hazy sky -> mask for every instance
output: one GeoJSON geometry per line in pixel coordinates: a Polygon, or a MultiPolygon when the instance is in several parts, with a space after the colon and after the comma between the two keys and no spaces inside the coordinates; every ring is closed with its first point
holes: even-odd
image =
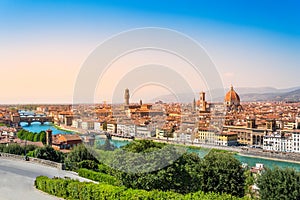
{"type": "MultiPolygon", "coordinates": [[[[300,3],[296,0],[279,1],[263,0],[242,1],[238,0],[212,1],[143,0],[129,0],[85,1],[27,0],[0,0],[0,48],[1,84],[0,103],[49,103],[72,102],[75,81],[82,64],[91,52],[102,42],[113,35],[129,29],[144,27],[160,27],[173,29],[183,33],[193,38],[203,46],[215,64],[223,80],[224,86],[228,87],[232,84],[237,87],[254,87],[267,86],[282,88],[300,86],[300,17],[300,3]]],[[[110,99],[106,96],[102,97],[100,91],[98,101],[110,99]]],[[[136,94],[146,94],[137,90],[136,94]]],[[[150,98],[145,96],[140,98],[150,98]]]]}

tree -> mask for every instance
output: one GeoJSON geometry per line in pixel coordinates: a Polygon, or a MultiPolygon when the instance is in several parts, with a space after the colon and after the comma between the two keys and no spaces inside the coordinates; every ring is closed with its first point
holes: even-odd
{"type": "Polygon", "coordinates": [[[25,140],[32,141],[34,140],[35,133],[27,132],[25,140]]]}
{"type": "Polygon", "coordinates": [[[44,147],[36,149],[34,155],[38,158],[52,161],[56,162],[60,162],[60,163],[64,162],[64,154],[62,152],[54,150],[51,146],[44,146],[44,147]]]}
{"type": "Polygon", "coordinates": [[[245,180],[245,195],[252,197],[252,198],[256,196],[255,192],[253,191],[252,187],[255,183],[256,181],[254,176],[250,171],[250,169],[246,169],[244,174],[245,174],[246,179],[245,180]]]}
{"type": "Polygon", "coordinates": [[[260,190],[259,189],[260,198],[266,200],[280,200],[284,199],[289,200],[296,200],[300,199],[300,174],[293,169],[289,168],[283,169],[276,167],[273,170],[269,169],[267,169],[263,172],[261,176],[258,177],[257,186],[258,186],[260,190]]]}
{"type": "Polygon", "coordinates": [[[18,138],[23,139],[25,138],[25,133],[26,135],[27,131],[23,129],[19,131],[18,130],[17,136],[18,138]]]}
{"type": "Polygon", "coordinates": [[[39,134],[34,134],[33,141],[36,142],[40,141],[40,134],[38,133],[39,134]]]}
{"type": "Polygon", "coordinates": [[[143,140],[139,141],[136,141],[126,146],[120,151],[115,151],[115,155],[113,157],[111,165],[114,169],[120,169],[113,174],[127,187],[137,189],[151,190],[174,191],[184,194],[197,191],[200,189],[200,183],[199,168],[201,160],[198,155],[195,154],[178,152],[174,146],[160,143],[156,143],[148,140],[143,140]],[[128,151],[123,153],[124,150],[128,151]]]}
{"type": "Polygon", "coordinates": [[[124,150],[135,153],[139,153],[152,152],[156,150],[161,149],[167,144],[163,143],[157,143],[150,140],[137,140],[139,141],[134,141],[130,143],[123,147],[124,150]]]}
{"type": "Polygon", "coordinates": [[[90,153],[84,145],[79,145],[77,146],[69,153],[67,157],[69,161],[74,162],[80,162],[86,160],[95,160],[94,156],[90,153]]]}
{"type": "Polygon", "coordinates": [[[46,132],[44,131],[42,131],[38,134],[41,135],[39,137],[39,141],[40,141],[44,144],[46,144],[46,132]]]}
{"type": "Polygon", "coordinates": [[[39,132],[41,133],[34,133],[27,131],[23,129],[21,130],[17,133],[18,138],[23,139],[21,140],[26,140],[31,141],[38,142],[40,141],[44,143],[42,144],[46,144],[46,132],[44,131],[39,132]]]}
{"type": "Polygon", "coordinates": [[[68,154],[66,160],[66,167],[70,169],[76,169],[79,167],[76,165],[82,161],[89,160],[94,161],[98,163],[98,161],[90,152],[84,145],[79,145],[75,147],[74,147],[72,151],[69,153],[68,154]]]}
{"type": "Polygon", "coordinates": [[[201,175],[201,190],[205,192],[225,193],[240,197],[243,197],[245,193],[244,189],[245,183],[245,179],[244,170],[241,166],[241,163],[235,158],[231,154],[219,152],[212,151],[207,155],[205,156],[201,164],[200,177],[201,175]]]}

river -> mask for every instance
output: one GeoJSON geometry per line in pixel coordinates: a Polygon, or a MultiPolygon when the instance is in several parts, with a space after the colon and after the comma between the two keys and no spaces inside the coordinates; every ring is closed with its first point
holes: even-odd
{"type": "Polygon", "coordinates": [[[60,130],[53,126],[53,124],[51,123],[46,122],[46,123],[42,125],[38,122],[34,122],[29,126],[25,123],[21,122],[21,125],[23,129],[34,133],[38,133],[42,131],[46,131],[46,130],[50,129],[52,130],[52,134],[65,134],[69,133],[69,134],[73,132],[69,132],[61,130],[60,130]]]}

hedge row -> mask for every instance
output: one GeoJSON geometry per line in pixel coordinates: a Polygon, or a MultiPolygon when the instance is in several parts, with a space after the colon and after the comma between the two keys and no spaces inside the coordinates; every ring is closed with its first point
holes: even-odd
{"type": "Polygon", "coordinates": [[[110,175],[99,172],[97,172],[90,170],[82,168],[82,169],[77,170],[79,176],[96,181],[100,183],[102,183],[117,186],[121,185],[121,182],[117,179],[114,177],[110,175]]]}
{"type": "Polygon", "coordinates": [[[50,194],[58,197],[62,197],[66,199],[73,200],[77,199],[84,200],[112,200],[116,199],[125,200],[129,199],[136,200],[155,200],[153,199],[167,200],[171,199],[178,200],[190,200],[197,199],[208,200],[212,199],[217,200],[237,200],[240,198],[232,197],[231,195],[223,194],[221,195],[213,193],[204,194],[203,192],[198,192],[190,194],[184,195],[172,192],[153,191],[149,191],[133,189],[128,189],[124,187],[105,184],[102,183],[98,184],[84,182],[80,182],[76,180],[64,179],[57,178],[51,179],[47,177],[43,176],[36,177],[35,184],[36,188],[50,194]]]}

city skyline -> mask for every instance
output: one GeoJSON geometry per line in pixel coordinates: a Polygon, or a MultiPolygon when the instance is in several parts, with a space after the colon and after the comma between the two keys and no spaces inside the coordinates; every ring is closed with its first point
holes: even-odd
{"type": "MultiPolygon", "coordinates": [[[[200,2],[192,1],[185,3],[178,1],[172,1],[172,6],[167,2],[133,1],[126,3],[117,0],[108,2],[102,1],[1,1],[0,5],[1,15],[0,63],[2,71],[1,104],[18,103],[72,103],[73,93],[76,78],[83,63],[96,47],[111,36],[127,30],[144,27],[161,27],[178,31],[196,40],[206,51],[215,64],[226,89],[232,84],[236,87],[262,87],[269,86],[277,88],[287,88],[300,86],[300,81],[297,76],[300,72],[298,56],[300,52],[300,26],[299,22],[300,14],[296,12],[300,4],[296,1],[289,1],[283,4],[271,1],[244,3],[233,0],[231,6],[225,2],[219,2],[215,6],[213,2],[200,2]]],[[[150,97],[145,93],[151,93],[149,89],[135,93],[143,99],[150,97]]],[[[99,92],[98,97],[100,102],[105,100],[109,101],[110,95],[103,95],[99,92]]],[[[195,85],[193,89],[200,92],[203,87],[195,85]]],[[[167,92],[160,88],[162,94],[167,92]]]]}

